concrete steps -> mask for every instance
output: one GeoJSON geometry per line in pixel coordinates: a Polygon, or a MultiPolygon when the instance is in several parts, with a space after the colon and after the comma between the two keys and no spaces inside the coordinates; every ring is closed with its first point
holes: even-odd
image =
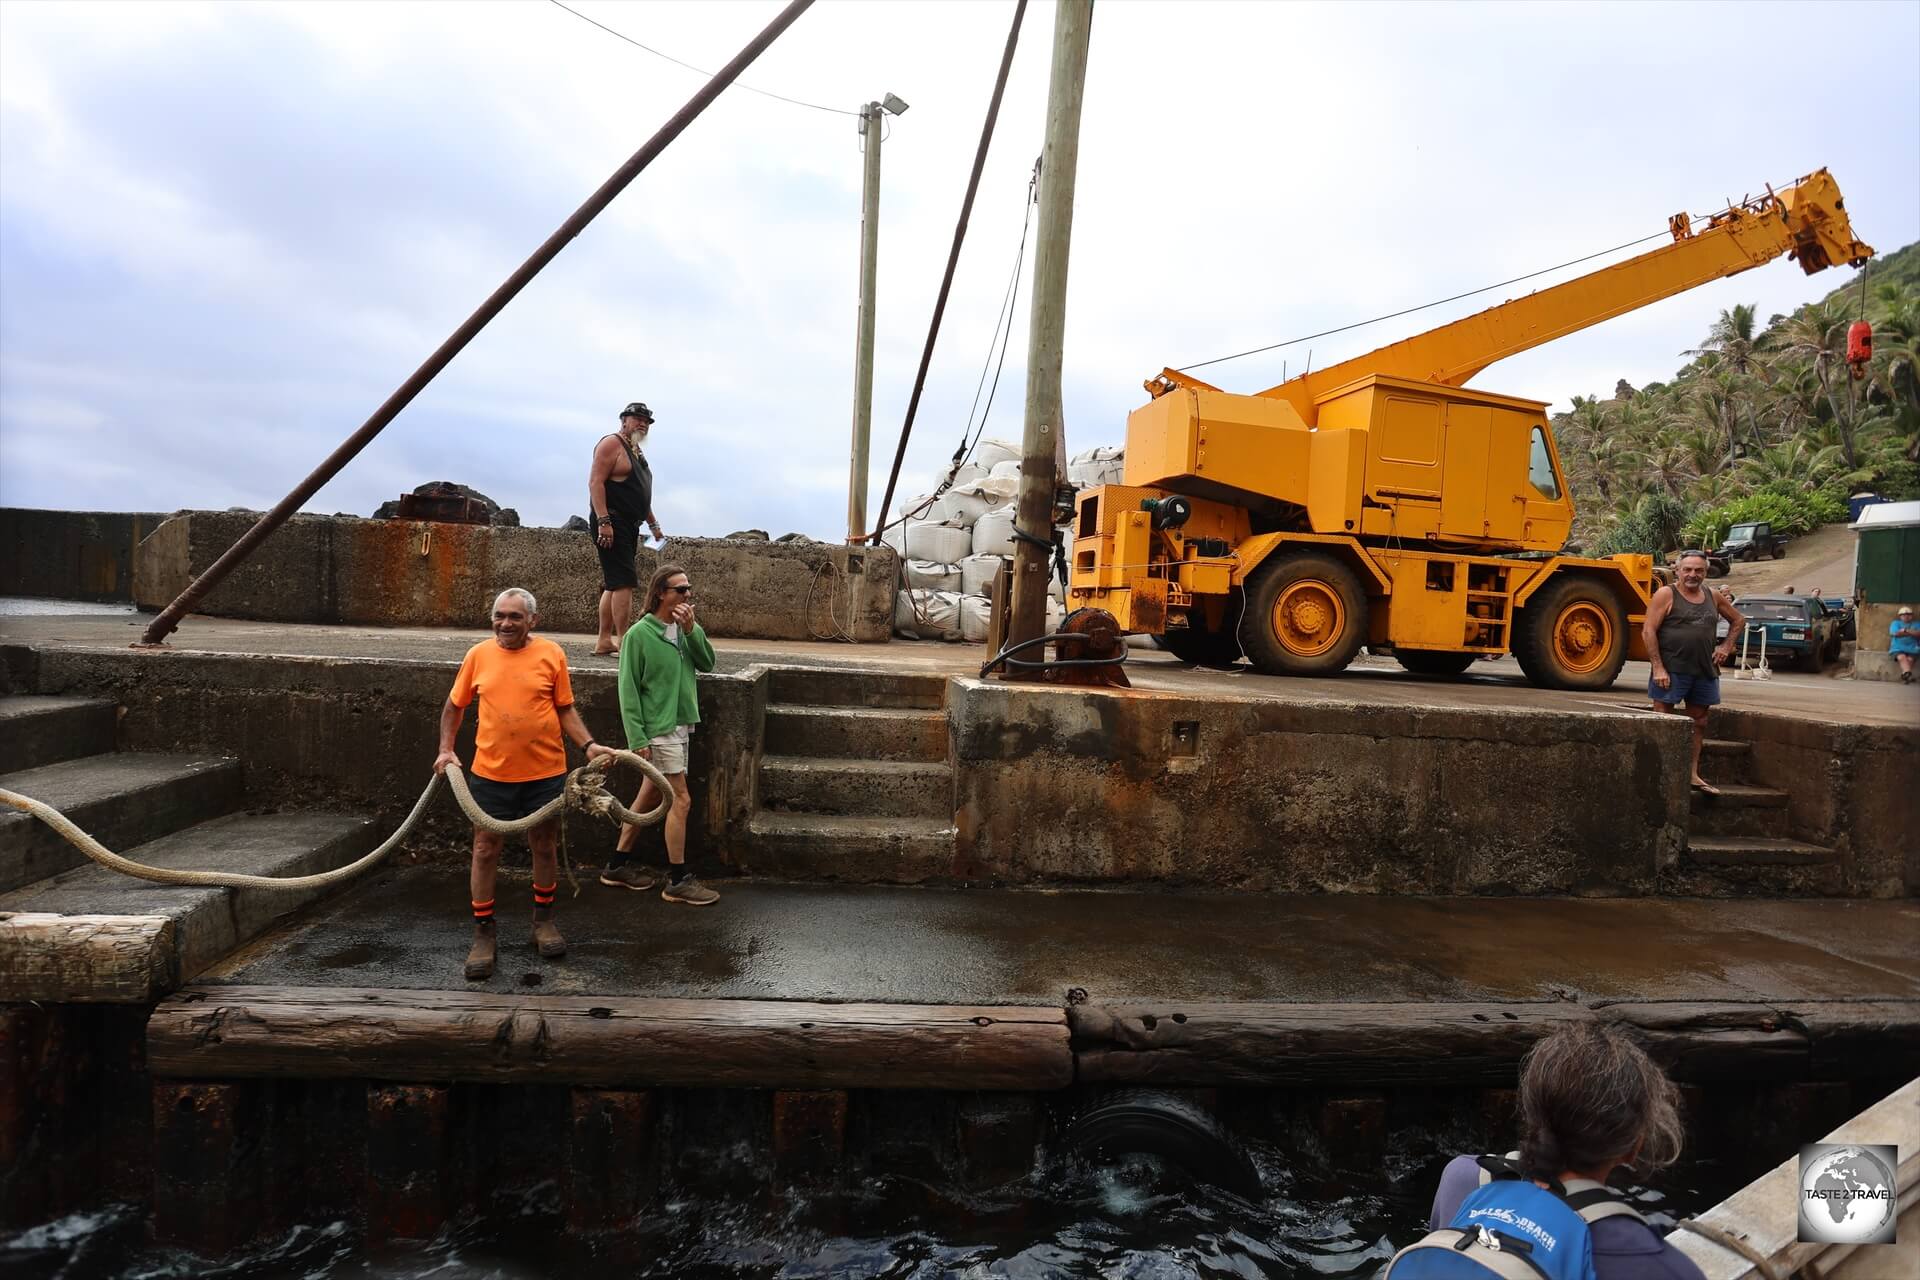
{"type": "Polygon", "coordinates": [[[749,827],[751,854],[742,866],[750,873],[785,878],[883,884],[909,884],[952,876],[954,829],[946,819],[759,812],[754,815],[749,827]]]}
{"type": "MultiPolygon", "coordinates": [[[[275,876],[300,876],[344,865],[376,846],[380,837],[366,817],[327,813],[236,814],[243,801],[243,771],[239,760],[199,753],[114,753],[117,708],[111,702],[55,697],[0,698],[0,762],[11,766],[0,778],[0,787],[50,804],[112,851],[150,865],[275,876]]],[[[246,889],[161,885],[98,867],[46,825],[22,811],[0,810],[0,1003],[26,1001],[144,1003],[171,990],[326,890],[246,889]]]]}
{"type": "Polygon", "coordinates": [[[882,671],[776,668],[770,672],[769,701],[780,705],[823,706],[937,710],[944,709],[947,681],[945,676],[882,671]]]}
{"type": "MultiPolygon", "coordinates": [[[[54,806],[109,848],[115,851],[229,812],[239,804],[243,784],[239,762],[219,756],[179,753],[128,753],[69,760],[0,776],[0,787],[54,806]]],[[[9,809],[0,814],[0,893],[16,889],[85,862],[85,858],[53,830],[27,814],[9,809]]]]}
{"type": "Polygon", "coordinates": [[[1837,850],[1795,839],[1790,828],[1789,793],[1755,782],[1753,744],[1742,740],[1708,738],[1702,746],[1702,774],[1721,791],[1717,796],[1694,790],[1690,797],[1689,836],[1683,891],[1719,896],[1769,896],[1792,897],[1843,892],[1844,872],[1837,850]]]}
{"type": "Polygon", "coordinates": [[[9,774],[86,756],[114,751],[117,710],[112,702],[74,697],[28,696],[0,696],[0,774],[9,774]]]}
{"type": "Polygon", "coordinates": [[[773,755],[900,761],[945,762],[948,752],[946,714],[942,711],[905,708],[875,708],[820,705],[790,705],[769,703],[765,713],[763,749],[773,755]]]}
{"type": "MultiPolygon", "coordinates": [[[[128,877],[90,862],[0,896],[0,916],[10,913],[48,913],[60,916],[150,917],[166,922],[143,933],[144,954],[128,954],[141,943],[121,944],[116,957],[124,972],[147,984],[146,994],[119,985],[113,993],[118,1000],[154,998],[190,979],[232,950],[260,935],[283,916],[325,896],[326,889],[291,890],[163,885],[128,877]]],[[[150,865],[278,876],[307,875],[344,865],[375,847],[381,837],[369,819],[357,816],[310,813],[231,814],[117,852],[150,865]]],[[[97,999],[98,966],[58,962],[43,952],[28,930],[0,928],[0,1001],[97,999]]]]}
{"type": "Polygon", "coordinates": [[[952,770],[944,763],[768,756],[759,765],[759,797],[761,808],[772,812],[938,819],[944,821],[951,816],[952,770]]]}
{"type": "Polygon", "coordinates": [[[949,760],[944,677],[885,672],[783,668],[771,673],[756,787],[758,806],[737,859],[750,875],[879,883],[911,883],[951,876],[954,852],[953,775],[949,760]]]}

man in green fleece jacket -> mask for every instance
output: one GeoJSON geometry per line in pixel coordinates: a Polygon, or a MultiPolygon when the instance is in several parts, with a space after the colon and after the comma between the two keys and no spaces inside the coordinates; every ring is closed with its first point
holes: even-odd
{"type": "MultiPolygon", "coordinates": [[[[685,866],[685,841],[691,798],[686,779],[689,738],[698,720],[697,673],[715,668],[714,650],[697,621],[687,574],[677,566],[661,566],[649,584],[643,615],[629,629],[620,646],[618,688],[628,748],[646,756],[667,778],[673,794],[664,830],[670,874],[661,896],[666,900],[690,905],[710,905],[719,895],[696,880],[685,866]]],[[[600,878],[605,885],[643,891],[656,883],[633,856],[640,829],[623,825],[614,856],[600,878]]],[[[658,803],[656,784],[648,777],[631,807],[645,813],[658,803]]]]}

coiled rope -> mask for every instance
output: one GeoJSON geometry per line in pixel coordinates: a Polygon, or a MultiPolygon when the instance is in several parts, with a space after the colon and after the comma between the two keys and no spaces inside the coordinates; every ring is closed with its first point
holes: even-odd
{"type": "Polygon", "coordinates": [[[640,828],[661,821],[671,805],[672,790],[664,774],[648,759],[627,750],[613,750],[568,773],[562,794],[524,818],[508,821],[493,818],[475,803],[460,765],[456,761],[432,777],[400,827],[381,845],[350,864],[322,873],[285,877],[158,867],[130,860],[108,849],[51,805],[1,788],[0,802],[39,819],[93,861],[128,876],[163,884],[294,890],[319,888],[346,881],[376,866],[413,833],[435,799],[443,779],[449,784],[458,806],[475,827],[504,836],[522,833],[571,808],[640,828]],[[657,808],[638,815],[606,790],[606,772],[613,762],[632,765],[654,782],[662,798],[657,808]]]}

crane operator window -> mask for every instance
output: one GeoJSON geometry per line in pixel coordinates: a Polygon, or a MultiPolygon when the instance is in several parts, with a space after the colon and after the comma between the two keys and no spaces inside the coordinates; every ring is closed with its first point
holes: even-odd
{"type": "Polygon", "coordinates": [[[1547,499],[1556,499],[1560,498],[1560,488],[1553,469],[1551,456],[1543,427],[1535,426],[1532,431],[1528,478],[1531,485],[1547,499]]]}

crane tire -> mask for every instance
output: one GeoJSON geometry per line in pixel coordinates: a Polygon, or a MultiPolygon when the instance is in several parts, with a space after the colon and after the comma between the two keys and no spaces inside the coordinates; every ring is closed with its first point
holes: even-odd
{"type": "Polygon", "coordinates": [[[1302,548],[1272,556],[1255,571],[1248,583],[1239,633],[1241,647],[1257,669],[1270,674],[1310,676],[1337,674],[1350,664],[1367,636],[1369,602],[1357,573],[1335,553],[1313,548],[1302,548]]]}
{"type": "Polygon", "coordinates": [[[1067,1133],[1068,1145],[1086,1161],[1104,1163],[1129,1155],[1150,1155],[1197,1180],[1255,1201],[1264,1191],[1258,1170],[1236,1139],[1210,1112],[1177,1095],[1156,1089],[1120,1089],[1105,1095],[1074,1119],[1067,1133]]]}
{"type": "Polygon", "coordinates": [[[1543,688],[1593,691],[1611,686],[1626,660],[1628,641],[1625,613],[1611,590],[1597,579],[1577,574],[1558,574],[1519,610],[1510,647],[1530,682],[1543,688]]]}
{"type": "Polygon", "coordinates": [[[1436,650],[1416,650],[1395,650],[1393,657],[1409,672],[1420,675],[1433,676],[1457,676],[1467,671],[1477,659],[1479,654],[1436,650]]]}

